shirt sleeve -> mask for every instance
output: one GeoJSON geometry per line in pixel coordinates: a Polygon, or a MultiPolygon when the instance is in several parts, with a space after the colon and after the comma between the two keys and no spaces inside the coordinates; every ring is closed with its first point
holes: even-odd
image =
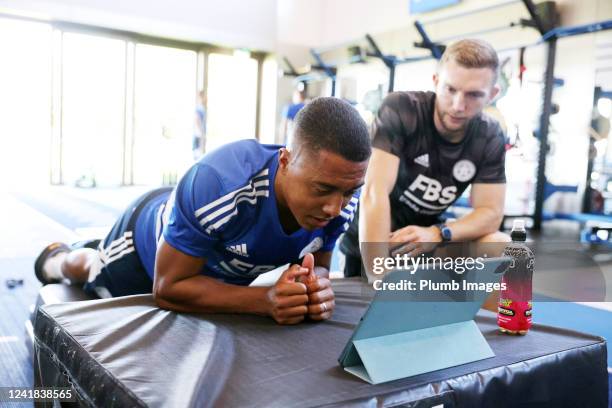
{"type": "Polygon", "coordinates": [[[477,174],[472,183],[506,183],[505,168],[505,136],[501,128],[497,123],[494,137],[490,138],[486,145],[485,144],[483,155],[484,159],[478,170],[477,174]]]}
{"type": "Polygon", "coordinates": [[[223,190],[221,182],[215,170],[208,166],[200,164],[193,167],[185,175],[179,183],[174,194],[174,200],[167,225],[165,226],[163,235],[166,242],[176,249],[188,255],[196,257],[207,257],[219,241],[218,230],[214,228],[215,212],[223,199],[221,195],[223,190]]]}
{"type": "Polygon", "coordinates": [[[359,202],[360,190],[353,195],[353,196],[347,205],[342,210],[340,216],[333,219],[325,229],[325,234],[323,238],[324,242],[320,251],[325,252],[332,251],[339,236],[348,230],[349,226],[353,220],[359,202]]]}
{"type": "Polygon", "coordinates": [[[373,123],[371,131],[372,135],[372,146],[399,157],[401,157],[404,145],[405,133],[404,127],[401,120],[399,111],[401,94],[397,93],[390,93],[384,100],[373,123]]]}

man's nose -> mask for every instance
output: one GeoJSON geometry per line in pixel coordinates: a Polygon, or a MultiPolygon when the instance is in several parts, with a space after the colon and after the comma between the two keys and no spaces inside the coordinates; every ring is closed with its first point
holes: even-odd
{"type": "Polygon", "coordinates": [[[461,112],[465,110],[465,98],[462,92],[457,92],[454,96],[453,98],[452,105],[453,110],[457,112],[461,112]]]}
{"type": "Polygon", "coordinates": [[[323,208],[326,217],[330,218],[334,218],[339,216],[344,204],[344,199],[343,194],[339,193],[333,195],[325,204],[323,208]]]}

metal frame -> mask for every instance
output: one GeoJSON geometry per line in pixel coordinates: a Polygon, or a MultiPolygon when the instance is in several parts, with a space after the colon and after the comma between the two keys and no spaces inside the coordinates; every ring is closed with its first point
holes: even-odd
{"type": "Polygon", "coordinates": [[[441,45],[432,41],[428,35],[422,23],[415,19],[414,25],[422,40],[421,42],[415,42],[414,45],[416,47],[429,49],[432,57],[439,61],[443,53],[443,50],[441,45]]]}
{"type": "Polygon", "coordinates": [[[403,58],[398,58],[397,56],[389,54],[384,54],[374,39],[370,34],[366,34],[365,38],[371,50],[364,53],[361,52],[361,48],[358,46],[352,48],[359,49],[359,57],[357,57],[350,63],[359,63],[366,62],[365,57],[379,58],[389,70],[389,76],[388,91],[389,93],[394,91],[394,86],[396,69],[397,65],[425,60],[431,58],[430,56],[403,58]]]}
{"type": "Polygon", "coordinates": [[[329,79],[331,79],[331,83],[332,87],[331,92],[331,96],[334,97],[336,92],[336,77],[337,71],[336,67],[331,66],[326,64],[323,60],[319,52],[314,49],[311,49],[310,52],[312,56],[318,64],[316,66],[312,67],[313,69],[322,70],[329,79]]]}
{"type": "Polygon", "coordinates": [[[543,34],[539,43],[545,42],[548,44],[547,57],[547,65],[544,79],[543,102],[543,107],[540,122],[539,138],[540,142],[540,147],[537,176],[537,181],[535,203],[535,208],[533,216],[535,230],[540,230],[543,218],[543,204],[545,199],[544,190],[546,179],[545,173],[548,148],[548,138],[550,117],[552,113],[552,93],[554,86],[554,68],[556,56],[556,51],[557,39],[572,36],[585,34],[612,29],[612,19],[595,23],[569,27],[560,27],[543,34]]]}
{"type": "Polygon", "coordinates": [[[310,66],[310,70],[306,73],[300,74],[295,68],[286,56],[282,58],[288,70],[283,72],[283,75],[295,77],[295,82],[303,82],[305,83],[313,81],[319,81],[327,79],[331,79],[332,83],[331,96],[335,96],[336,91],[337,73],[337,67],[333,65],[326,63],[321,56],[322,50],[310,49],[310,53],[317,64],[310,66]]]}
{"type": "Polygon", "coordinates": [[[255,124],[255,139],[260,140],[261,136],[260,132],[261,118],[261,100],[263,92],[263,66],[265,58],[265,53],[252,53],[251,56],[253,58],[257,61],[257,74],[256,97],[256,107],[255,112],[256,117],[255,124]]]}
{"type": "Polygon", "coordinates": [[[538,162],[536,184],[535,206],[533,217],[533,230],[540,231],[543,218],[543,206],[545,198],[545,194],[546,174],[545,176],[547,155],[549,150],[548,141],[550,118],[552,114],[552,94],[554,83],[554,69],[556,57],[557,39],[553,38],[548,43],[546,68],[544,78],[543,100],[542,111],[540,119],[538,137],[540,144],[538,155],[538,162]]]}
{"type": "Polygon", "coordinates": [[[366,34],[365,38],[372,49],[374,53],[366,53],[367,56],[379,58],[385,65],[389,70],[389,76],[388,93],[393,92],[394,88],[394,84],[396,67],[399,62],[395,55],[384,55],[371,35],[366,34]]]}
{"type": "MultiPolygon", "coordinates": [[[[546,67],[544,77],[543,101],[539,127],[539,143],[538,162],[536,178],[536,187],[535,204],[533,216],[533,230],[540,231],[543,217],[543,208],[545,197],[546,173],[546,160],[549,149],[548,140],[550,117],[552,113],[552,94],[554,83],[554,69],[556,58],[556,47],[557,43],[556,38],[552,38],[548,42],[546,67]]],[[[535,27],[544,39],[545,33],[544,24],[537,12],[535,6],[531,0],[522,0],[530,15],[535,27]]]]}
{"type": "Polygon", "coordinates": [[[414,25],[421,38],[421,42],[415,42],[414,46],[420,48],[424,48],[429,50],[433,58],[440,59],[445,47],[442,43],[462,37],[479,35],[502,31],[516,27],[524,28],[529,27],[537,29],[542,36],[546,33],[545,24],[537,13],[536,8],[532,0],[510,0],[462,12],[431,19],[421,20],[415,20],[414,25]],[[425,24],[436,23],[496,9],[519,2],[523,3],[530,15],[531,19],[527,20],[522,19],[517,22],[512,22],[506,25],[461,34],[439,39],[435,41],[430,38],[425,28],[425,24]]]}

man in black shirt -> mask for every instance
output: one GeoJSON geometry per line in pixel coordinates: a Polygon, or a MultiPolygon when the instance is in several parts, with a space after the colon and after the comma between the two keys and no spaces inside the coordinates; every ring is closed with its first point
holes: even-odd
{"type": "MultiPolygon", "coordinates": [[[[436,92],[395,92],[388,95],[380,108],[372,129],[373,151],[361,196],[359,213],[342,240],[340,247],[346,256],[345,276],[360,275],[362,261],[359,249],[360,242],[397,244],[411,242],[429,243],[450,241],[506,242],[509,237],[497,231],[502,220],[505,192],[505,151],[504,134],[497,121],[481,112],[499,91],[496,82],[499,62],[496,52],[487,42],[476,40],[462,40],[449,46],[442,57],[433,78],[436,92]],[[443,223],[440,217],[471,183],[472,212],[453,222],[443,223]]],[[[367,274],[372,277],[368,263],[364,258],[367,274]]]]}

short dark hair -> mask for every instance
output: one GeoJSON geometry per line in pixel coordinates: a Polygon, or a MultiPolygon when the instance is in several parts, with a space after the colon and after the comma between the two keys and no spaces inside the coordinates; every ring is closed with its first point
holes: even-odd
{"type": "Polygon", "coordinates": [[[299,112],[295,119],[295,131],[293,141],[293,146],[306,146],[310,151],[327,150],[337,154],[349,161],[360,162],[367,160],[371,154],[371,143],[367,126],[357,111],[350,103],[334,97],[318,97],[305,105],[299,112]]]}

